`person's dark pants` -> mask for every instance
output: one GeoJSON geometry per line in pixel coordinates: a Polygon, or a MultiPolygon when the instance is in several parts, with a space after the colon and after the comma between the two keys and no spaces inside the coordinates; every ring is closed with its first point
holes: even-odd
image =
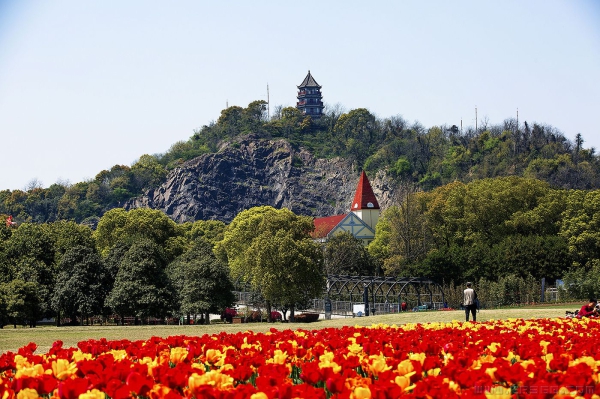
{"type": "Polygon", "coordinates": [[[466,317],[466,321],[469,321],[469,312],[470,314],[471,312],[473,321],[476,321],[476,305],[474,304],[470,305],[466,305],[465,308],[466,317]]]}

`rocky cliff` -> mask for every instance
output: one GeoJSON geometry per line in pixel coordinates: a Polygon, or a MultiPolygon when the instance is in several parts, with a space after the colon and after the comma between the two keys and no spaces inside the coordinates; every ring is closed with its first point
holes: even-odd
{"type": "MultiPolygon", "coordinates": [[[[187,162],[170,172],[165,183],[142,196],[128,202],[124,208],[148,207],[161,210],[178,222],[201,220],[218,220],[229,222],[241,211],[257,206],[268,205],[278,208],[288,208],[297,214],[318,217],[348,213],[357,185],[360,171],[347,160],[339,158],[329,159],[318,159],[306,150],[293,148],[286,140],[262,140],[248,136],[223,145],[217,153],[203,155],[187,162]]],[[[390,205],[390,187],[383,172],[375,176],[368,176],[382,209],[390,205]]]]}

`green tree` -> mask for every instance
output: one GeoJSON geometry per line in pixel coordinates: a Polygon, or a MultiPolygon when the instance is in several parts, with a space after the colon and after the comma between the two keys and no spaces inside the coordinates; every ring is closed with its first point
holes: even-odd
{"type": "Polygon", "coordinates": [[[106,272],[102,261],[97,253],[93,248],[82,246],[75,246],[67,251],[62,258],[52,296],[52,308],[60,315],[61,313],[70,317],[72,324],[79,316],[81,325],[86,317],[101,314],[106,294],[106,272]]]}
{"type": "Polygon", "coordinates": [[[395,207],[391,207],[384,210],[379,219],[375,228],[376,232],[374,240],[367,247],[369,253],[377,271],[383,273],[384,268],[384,264],[390,256],[390,251],[389,244],[391,232],[390,217],[390,213],[394,212],[398,209],[395,207]]]}
{"type": "Polygon", "coordinates": [[[567,271],[564,276],[564,286],[570,298],[582,300],[583,299],[596,298],[600,289],[600,261],[596,260],[593,260],[588,267],[582,266],[575,266],[567,271]]]}
{"type": "Polygon", "coordinates": [[[8,295],[6,287],[6,283],[0,280],[0,329],[5,328],[3,327],[9,323],[8,306],[8,295]]]}
{"type": "Polygon", "coordinates": [[[5,241],[5,250],[9,258],[15,260],[25,257],[38,260],[50,267],[54,260],[54,245],[48,225],[42,224],[22,223],[18,228],[14,230],[9,240],[5,241]]]}
{"type": "Polygon", "coordinates": [[[250,103],[242,112],[242,119],[246,127],[251,128],[258,126],[261,123],[266,121],[267,117],[266,110],[267,112],[267,105],[266,101],[262,100],[257,100],[250,103]]]}
{"type": "Polygon", "coordinates": [[[235,299],[233,292],[233,286],[227,266],[216,258],[212,251],[212,246],[209,242],[199,238],[194,243],[193,247],[168,266],[167,273],[176,292],[178,307],[177,311],[184,315],[197,314],[202,314],[206,324],[209,320],[209,314],[219,312],[232,305],[235,299]]]}
{"type": "Polygon", "coordinates": [[[217,125],[222,132],[225,137],[231,137],[240,133],[242,122],[242,118],[244,110],[242,107],[236,106],[232,106],[221,111],[221,114],[217,121],[217,125]]]}
{"type": "Polygon", "coordinates": [[[93,235],[97,246],[102,255],[105,256],[111,248],[119,242],[131,242],[143,238],[148,238],[160,246],[165,246],[170,238],[176,237],[179,233],[177,225],[161,211],[145,208],[137,208],[130,211],[126,211],[121,208],[115,208],[105,213],[99,222],[96,230],[93,235]]]}
{"type": "Polygon", "coordinates": [[[324,244],[324,262],[325,274],[330,275],[350,275],[373,276],[375,273],[375,264],[368,251],[360,240],[356,238],[349,232],[337,233],[324,244]]]}
{"type": "Polygon", "coordinates": [[[544,277],[552,282],[562,276],[564,270],[568,269],[570,261],[566,242],[562,237],[533,235],[509,235],[498,244],[493,246],[490,251],[496,258],[490,272],[486,277],[492,279],[498,276],[511,274],[522,277],[532,276],[538,280],[544,277]]]}
{"type": "Polygon", "coordinates": [[[226,228],[222,240],[216,243],[215,248],[215,253],[219,259],[229,264],[233,279],[236,280],[244,276],[248,270],[245,256],[245,252],[251,244],[257,233],[264,216],[278,211],[274,208],[269,206],[261,206],[242,211],[234,218],[226,228]]]}
{"type": "Polygon", "coordinates": [[[291,140],[295,140],[301,129],[300,126],[303,116],[301,111],[294,107],[285,107],[280,110],[279,117],[272,118],[269,124],[274,136],[282,136],[291,140]]]}
{"type": "Polygon", "coordinates": [[[0,250],[3,250],[4,243],[11,237],[13,230],[13,228],[7,225],[8,215],[2,214],[0,214],[0,250]]]}
{"type": "Polygon", "coordinates": [[[48,224],[48,234],[53,243],[55,256],[54,261],[55,264],[60,264],[62,256],[70,249],[78,246],[82,246],[90,248],[94,247],[95,243],[92,236],[92,231],[90,227],[70,221],[62,220],[48,224]]]}
{"type": "Polygon", "coordinates": [[[15,279],[21,280],[27,283],[34,283],[38,292],[36,296],[40,298],[39,307],[39,313],[43,316],[50,316],[50,299],[57,267],[54,262],[55,254],[55,248],[50,229],[47,224],[38,224],[24,223],[14,230],[9,240],[5,241],[4,252],[6,259],[4,267],[10,274],[10,280],[15,279]]]}
{"type": "Polygon", "coordinates": [[[11,273],[13,277],[12,281],[17,280],[33,284],[36,291],[36,298],[40,300],[35,303],[38,308],[36,312],[41,317],[52,317],[51,306],[51,299],[56,271],[55,265],[48,265],[37,259],[30,257],[21,257],[12,264],[13,268],[11,273]]]}
{"type": "Polygon", "coordinates": [[[421,275],[423,274],[414,268],[426,255],[429,249],[430,241],[430,234],[427,228],[423,202],[420,198],[416,187],[410,185],[405,192],[400,204],[392,208],[386,215],[387,223],[389,223],[389,257],[384,263],[384,271],[386,275],[395,275],[408,276],[416,274],[421,275]]]}
{"type": "Polygon", "coordinates": [[[533,209],[542,214],[543,208],[537,208],[549,191],[548,185],[541,181],[510,176],[505,178],[487,179],[474,181],[466,185],[459,183],[454,183],[434,190],[430,193],[424,195],[428,224],[437,243],[448,245],[454,243],[467,245],[477,242],[484,242],[490,245],[496,244],[509,235],[517,233],[516,228],[525,228],[526,221],[533,222],[533,209]]]}
{"type": "Polygon", "coordinates": [[[157,186],[163,182],[167,174],[166,170],[159,162],[155,156],[144,154],[139,159],[131,168],[131,170],[137,191],[142,191],[142,190],[157,186]]]}
{"type": "Polygon", "coordinates": [[[166,260],[159,246],[151,240],[143,238],[131,245],[120,263],[113,287],[106,299],[105,304],[120,316],[134,316],[137,322],[138,318],[155,317],[164,317],[169,309],[173,309],[173,289],[165,272],[166,260]]]}
{"type": "Polygon", "coordinates": [[[122,208],[114,208],[104,214],[98,223],[97,227],[93,234],[93,237],[96,243],[97,248],[103,256],[106,256],[112,247],[118,242],[121,237],[125,236],[124,227],[127,221],[128,215],[126,210],[122,208]]]}
{"type": "Polygon", "coordinates": [[[108,253],[106,257],[102,258],[106,269],[109,285],[109,293],[119,270],[120,264],[125,255],[133,243],[123,242],[119,242],[111,248],[108,253]]]}
{"type": "MultiPolygon", "coordinates": [[[[286,208],[278,210],[269,206],[262,206],[249,209],[239,213],[225,230],[223,240],[217,243],[215,250],[218,257],[228,263],[234,281],[244,280],[250,283],[257,292],[261,292],[267,301],[267,310],[270,318],[271,301],[274,300],[271,281],[267,289],[265,280],[260,278],[277,265],[281,269],[280,273],[290,273],[287,279],[283,279],[280,287],[281,291],[294,289],[285,284],[298,276],[294,275],[304,267],[308,267],[307,259],[312,255],[312,247],[308,246],[307,241],[313,242],[309,234],[315,228],[311,217],[298,216],[286,208]],[[261,249],[274,255],[277,250],[292,251],[302,258],[299,264],[289,263],[285,253],[280,254],[281,258],[264,258],[261,249]],[[264,296],[264,292],[268,289],[269,293],[264,296]],[[296,244],[296,249],[291,247],[296,244]],[[270,238],[274,241],[269,243],[270,238]]],[[[322,256],[319,248],[318,254],[322,256]]]]}
{"type": "Polygon", "coordinates": [[[299,124],[303,117],[302,113],[298,108],[294,107],[286,107],[281,110],[281,119],[285,120],[290,122],[295,126],[299,124]]]}
{"type": "Polygon", "coordinates": [[[214,245],[215,244],[223,239],[224,231],[226,227],[225,223],[217,220],[207,220],[209,221],[199,220],[192,223],[186,223],[184,229],[186,238],[193,242],[198,239],[202,239],[207,241],[214,245]]]}
{"type": "Polygon", "coordinates": [[[0,295],[3,299],[5,316],[10,323],[16,328],[17,324],[28,325],[35,328],[37,322],[43,315],[41,303],[42,299],[40,295],[38,284],[34,282],[27,282],[20,279],[15,279],[7,283],[0,283],[0,295]]]}
{"type": "Polygon", "coordinates": [[[246,252],[250,271],[247,278],[253,289],[261,294],[267,300],[267,313],[270,320],[271,304],[278,303],[290,309],[290,320],[294,322],[294,314],[296,306],[322,294],[324,287],[325,279],[322,273],[322,252],[320,246],[308,237],[297,239],[292,232],[280,229],[274,231],[266,229],[253,242],[246,252]]]}
{"type": "Polygon", "coordinates": [[[88,186],[88,182],[80,182],[66,188],[65,192],[58,201],[57,208],[57,219],[74,220],[79,221],[88,216],[96,215],[95,214],[96,209],[89,203],[85,203],[88,186]]]}
{"type": "Polygon", "coordinates": [[[589,191],[578,190],[570,192],[567,196],[561,225],[559,234],[567,241],[569,248],[569,252],[573,259],[576,265],[588,265],[595,260],[600,260],[600,190],[589,191]]]}
{"type": "Polygon", "coordinates": [[[368,156],[376,150],[375,145],[378,141],[380,136],[380,131],[378,122],[374,115],[364,108],[358,108],[340,116],[335,125],[334,130],[337,139],[341,148],[346,154],[354,158],[361,164],[365,161],[368,156]]]}

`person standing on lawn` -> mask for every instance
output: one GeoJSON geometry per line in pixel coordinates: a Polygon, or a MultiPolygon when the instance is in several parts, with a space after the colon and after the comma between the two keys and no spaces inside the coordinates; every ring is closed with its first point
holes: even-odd
{"type": "Polygon", "coordinates": [[[465,309],[466,317],[466,321],[469,322],[469,313],[471,313],[473,321],[476,321],[477,301],[477,295],[475,291],[472,287],[472,283],[467,281],[466,287],[467,287],[464,291],[464,297],[463,304],[465,309]]]}

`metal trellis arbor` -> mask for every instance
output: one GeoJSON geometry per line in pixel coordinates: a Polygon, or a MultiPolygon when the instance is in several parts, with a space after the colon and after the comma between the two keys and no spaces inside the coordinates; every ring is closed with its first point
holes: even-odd
{"type": "MultiPolygon", "coordinates": [[[[356,315],[357,306],[364,315],[374,314],[391,313],[409,310],[441,309],[444,305],[445,301],[442,287],[434,281],[423,277],[388,277],[368,276],[328,275],[323,297],[313,300],[312,310],[317,312],[348,316],[356,315]]],[[[234,282],[238,304],[247,304],[252,294],[249,284],[241,279],[234,282]]]]}
{"type": "Polygon", "coordinates": [[[432,280],[421,277],[387,277],[367,276],[331,275],[327,278],[326,296],[325,301],[330,303],[331,312],[335,314],[346,314],[350,312],[354,315],[354,304],[364,304],[364,315],[376,313],[388,313],[414,309],[421,310],[443,308],[445,300],[442,287],[432,280]]]}

